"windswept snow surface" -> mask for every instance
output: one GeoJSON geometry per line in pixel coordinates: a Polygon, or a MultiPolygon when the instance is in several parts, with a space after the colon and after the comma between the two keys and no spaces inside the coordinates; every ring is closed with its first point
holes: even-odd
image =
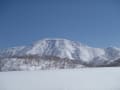
{"type": "Polygon", "coordinates": [[[58,70],[54,70],[36,71],[24,71],[4,72],[0,72],[0,90],[120,90],[120,68],[112,68],[108,67],[110,68],[94,68],[76,69],[72,69],[58,70]]]}

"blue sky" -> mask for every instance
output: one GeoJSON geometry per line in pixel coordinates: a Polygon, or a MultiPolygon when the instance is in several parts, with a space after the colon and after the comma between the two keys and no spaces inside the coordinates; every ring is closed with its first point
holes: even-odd
{"type": "Polygon", "coordinates": [[[115,46],[120,47],[120,1],[118,0],[0,0],[0,48],[4,48],[16,46],[27,45],[37,40],[45,38],[64,38],[81,42],[89,45],[95,47],[100,47],[115,46]]]}

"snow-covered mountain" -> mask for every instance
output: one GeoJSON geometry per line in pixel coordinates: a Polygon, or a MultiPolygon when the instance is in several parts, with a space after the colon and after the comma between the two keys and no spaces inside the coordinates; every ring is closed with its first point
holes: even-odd
{"type": "MultiPolygon", "coordinates": [[[[29,65],[30,68],[32,63],[32,66],[34,66],[37,64],[34,64],[28,59],[34,59],[33,61],[36,63],[39,61],[42,61],[42,65],[40,62],[38,65],[39,67],[44,65],[45,68],[45,66],[49,67],[45,64],[46,60],[50,60],[46,62],[50,64],[52,68],[54,67],[58,67],[59,65],[57,66],[53,65],[54,63],[51,64],[51,61],[58,61],[60,60],[65,62],[69,65],[76,65],[76,63],[80,65],[80,66],[77,67],[90,66],[103,66],[112,65],[113,62],[117,60],[117,63],[120,57],[120,48],[113,47],[103,48],[96,48],[90,47],[86,45],[82,44],[78,42],[73,41],[65,39],[44,39],[36,42],[31,45],[27,46],[24,46],[11,48],[0,50],[0,63],[1,61],[0,68],[6,67],[4,68],[9,67],[9,69],[12,65],[16,67],[13,68],[15,69],[18,65],[23,66],[23,63],[25,67],[29,65]],[[27,64],[25,64],[25,61],[27,61],[27,64]],[[70,62],[67,61],[72,61],[72,63],[70,62]],[[52,57],[52,59],[48,59],[52,57]],[[37,59],[38,61],[36,61],[36,57],[37,59]],[[57,60],[55,59],[58,58],[57,60]]],[[[63,66],[63,63],[62,64],[63,66]]]]}
{"type": "Polygon", "coordinates": [[[77,42],[72,41],[64,39],[43,39],[45,40],[41,40],[33,44],[32,48],[26,52],[26,54],[31,55],[37,55],[35,54],[42,56],[54,56],[62,58],[66,58],[74,60],[80,60],[80,59],[84,61],[88,62],[94,58],[95,57],[100,56],[105,54],[103,53],[105,53],[103,49],[96,48],[92,48],[77,42]]]}

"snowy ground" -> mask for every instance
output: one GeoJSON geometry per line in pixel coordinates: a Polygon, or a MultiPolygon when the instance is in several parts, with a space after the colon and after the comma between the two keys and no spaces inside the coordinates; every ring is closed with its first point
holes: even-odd
{"type": "Polygon", "coordinates": [[[120,68],[89,68],[85,69],[84,67],[84,69],[62,70],[55,70],[37,71],[33,71],[9,72],[0,72],[0,90],[120,90],[120,68]]]}

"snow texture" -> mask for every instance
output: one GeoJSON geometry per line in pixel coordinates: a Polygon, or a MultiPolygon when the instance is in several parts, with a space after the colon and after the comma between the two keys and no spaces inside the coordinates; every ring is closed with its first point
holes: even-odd
{"type": "Polygon", "coordinates": [[[120,90],[120,68],[87,68],[83,69],[74,69],[54,70],[36,71],[24,71],[4,72],[0,72],[0,90],[120,90]]]}
{"type": "Polygon", "coordinates": [[[93,48],[86,45],[82,44],[78,42],[73,41],[65,39],[42,39],[44,40],[40,40],[36,42],[29,46],[14,47],[12,48],[4,49],[0,51],[0,56],[6,57],[7,56],[12,56],[16,55],[16,56],[20,55],[18,56],[25,55],[31,55],[48,56],[57,56],[61,58],[67,58],[71,59],[78,60],[80,59],[84,61],[89,62],[95,58],[98,57],[106,57],[108,59],[115,59],[116,57],[120,57],[120,48],[110,47],[104,49],[100,48],[93,48]]]}
{"type": "MultiPolygon", "coordinates": [[[[44,39],[36,42],[31,45],[27,46],[16,47],[0,50],[0,71],[10,71],[7,69],[13,70],[30,70],[32,66],[32,71],[33,69],[33,67],[38,69],[37,70],[44,68],[40,66],[47,66],[43,69],[47,68],[48,66],[47,65],[51,66],[51,65],[54,67],[50,67],[48,68],[58,68],[55,66],[53,65],[54,63],[50,65],[51,61],[47,62],[45,60],[47,59],[44,59],[44,60],[40,58],[36,60],[36,58],[33,58],[34,56],[45,57],[47,56],[52,57],[56,57],[61,58],[60,60],[68,59],[69,60],[76,61],[76,62],[80,61],[79,64],[81,64],[76,66],[76,67],[91,66],[120,66],[120,48],[115,47],[101,48],[96,48],[90,47],[86,45],[82,44],[78,42],[73,41],[65,39],[44,39]],[[22,57],[32,57],[32,59],[30,58],[29,58],[30,60],[27,59],[22,57]],[[38,63],[42,61],[44,62],[39,64],[38,63]],[[35,67],[37,63],[37,65],[40,65],[36,67],[35,67]],[[32,61],[33,63],[31,63],[31,59],[32,61]],[[26,63],[26,61],[28,61],[30,61],[26,63]],[[50,64],[45,64],[48,63],[50,64]],[[36,63],[34,63],[35,61],[36,63]],[[22,58],[19,58],[20,57],[22,58]],[[20,69],[19,68],[20,66],[20,69]]],[[[72,64],[66,63],[69,65],[65,66],[64,64],[64,68],[67,67],[67,68],[72,64]]],[[[61,63],[58,67],[60,69],[62,64],[61,63]]],[[[54,58],[53,60],[55,60],[54,58]]]]}

